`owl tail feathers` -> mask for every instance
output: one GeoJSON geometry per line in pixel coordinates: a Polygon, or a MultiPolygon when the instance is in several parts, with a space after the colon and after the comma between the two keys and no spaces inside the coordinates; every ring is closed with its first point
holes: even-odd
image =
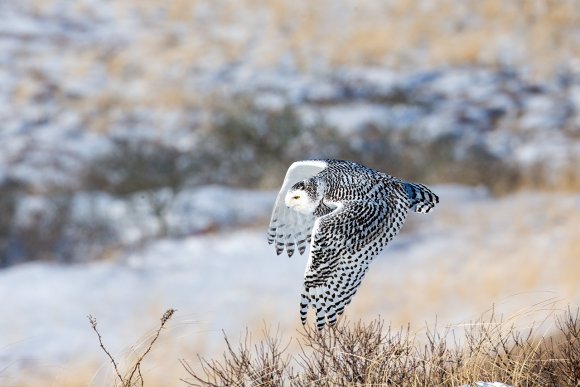
{"type": "Polygon", "coordinates": [[[409,183],[405,182],[404,185],[405,189],[410,200],[409,204],[409,208],[416,212],[423,213],[428,213],[439,201],[439,197],[423,184],[413,183],[409,183]]]}

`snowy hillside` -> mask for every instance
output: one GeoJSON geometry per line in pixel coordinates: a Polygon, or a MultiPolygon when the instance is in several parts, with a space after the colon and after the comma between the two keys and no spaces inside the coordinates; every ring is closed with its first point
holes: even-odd
{"type": "MultiPolygon", "coordinates": [[[[342,8],[326,0],[313,9],[301,1],[290,7],[278,1],[262,5],[173,2],[80,2],[27,0],[0,4],[0,48],[2,64],[0,71],[0,183],[14,179],[36,191],[78,188],[84,175],[103,154],[111,153],[118,139],[169,145],[184,151],[197,152],[209,146],[200,133],[217,126],[221,117],[238,104],[255,103],[262,121],[267,112],[286,107],[297,113],[304,126],[330,127],[352,144],[355,152],[370,152],[364,139],[373,133],[404,131],[407,138],[428,142],[451,138],[457,148],[453,160],[463,161],[473,146],[517,165],[549,164],[550,168],[577,161],[580,120],[580,79],[573,49],[578,49],[578,8],[565,2],[547,7],[489,2],[453,7],[446,0],[437,8],[425,2],[414,8],[401,1],[357,3],[348,0],[342,8]],[[499,24],[489,30],[483,20],[493,20],[499,24]],[[397,29],[397,42],[391,41],[394,32],[383,26],[397,29]],[[294,30],[292,19],[306,28],[294,30]],[[517,24],[525,33],[510,30],[517,24]]],[[[293,158],[308,156],[308,151],[300,150],[293,158]]],[[[303,145],[297,140],[287,145],[296,147],[303,145]]]]}
{"type": "MultiPolygon", "coordinates": [[[[431,183],[456,183],[487,186],[495,193],[507,193],[523,187],[575,191],[580,185],[580,79],[574,54],[577,44],[579,10],[566,2],[549,6],[501,5],[492,1],[455,7],[445,0],[436,8],[424,1],[414,8],[399,0],[359,4],[348,0],[341,8],[330,2],[285,4],[278,1],[261,4],[206,2],[82,2],[28,0],[0,3],[0,190],[0,268],[27,261],[79,262],[112,257],[157,237],[180,237],[227,227],[223,218],[215,225],[187,207],[200,187],[217,184],[256,189],[275,189],[290,162],[306,158],[347,158],[405,178],[431,183]],[[482,22],[491,20],[498,25],[493,28],[482,22]],[[292,19],[305,27],[294,29],[292,19]],[[395,43],[390,27],[397,30],[395,43]],[[522,33],[510,30],[516,24],[522,33]],[[540,32],[544,40],[533,39],[540,32]]],[[[233,220],[233,227],[247,222],[233,220]]]]}

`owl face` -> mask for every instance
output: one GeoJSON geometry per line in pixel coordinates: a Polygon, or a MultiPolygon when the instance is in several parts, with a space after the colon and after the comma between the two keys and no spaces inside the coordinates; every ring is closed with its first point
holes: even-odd
{"type": "Polygon", "coordinates": [[[301,213],[306,214],[312,214],[317,207],[320,201],[321,200],[316,198],[317,194],[315,187],[311,187],[302,183],[298,183],[291,188],[286,195],[285,200],[286,206],[301,213]]]}

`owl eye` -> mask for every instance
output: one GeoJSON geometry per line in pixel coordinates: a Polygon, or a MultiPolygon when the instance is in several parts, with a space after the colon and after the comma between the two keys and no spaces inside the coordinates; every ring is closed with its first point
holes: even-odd
{"type": "Polygon", "coordinates": [[[293,195],[293,199],[298,199],[301,197],[298,195],[294,196],[293,195]]]}

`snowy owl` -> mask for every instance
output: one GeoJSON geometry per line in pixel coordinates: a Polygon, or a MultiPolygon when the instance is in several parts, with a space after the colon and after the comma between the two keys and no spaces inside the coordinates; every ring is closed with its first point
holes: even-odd
{"type": "Polygon", "coordinates": [[[305,250],[307,241],[311,244],[300,302],[300,319],[305,325],[308,308],[313,307],[316,312],[317,329],[321,330],[325,324],[332,326],[356,292],[368,268],[369,263],[400,230],[410,209],[423,213],[429,212],[439,201],[439,197],[422,184],[410,183],[350,161],[332,160],[307,160],[293,163],[288,170],[274,206],[268,232],[268,243],[274,243],[278,256],[285,250],[290,257],[297,248],[301,255],[305,250]]]}

